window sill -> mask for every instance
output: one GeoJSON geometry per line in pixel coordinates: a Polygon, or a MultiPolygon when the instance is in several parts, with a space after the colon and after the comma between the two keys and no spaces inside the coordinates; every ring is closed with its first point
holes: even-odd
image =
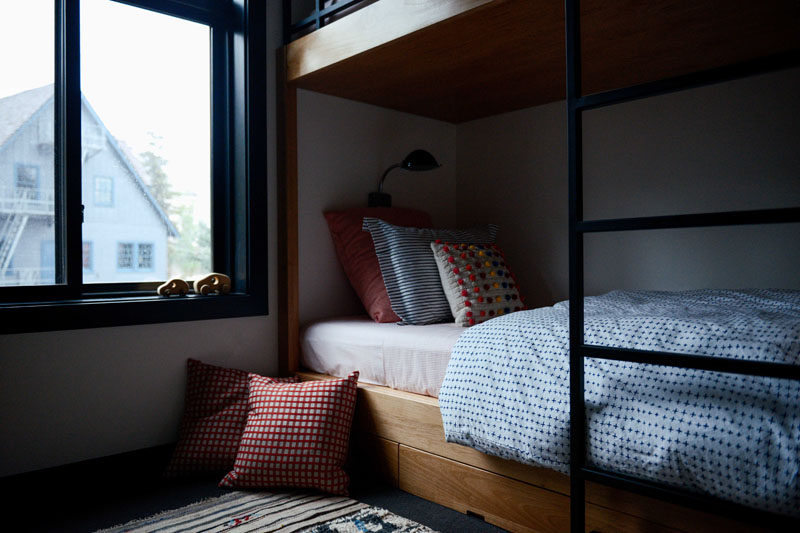
{"type": "Polygon", "coordinates": [[[201,296],[191,295],[180,297],[162,297],[154,295],[114,297],[52,302],[20,303],[0,304],[0,334],[7,334],[121,326],[266,315],[268,311],[265,295],[238,294],[201,296]]]}

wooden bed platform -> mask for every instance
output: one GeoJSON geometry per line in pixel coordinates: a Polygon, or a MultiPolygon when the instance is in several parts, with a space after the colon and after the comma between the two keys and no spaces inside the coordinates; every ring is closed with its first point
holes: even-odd
{"type": "MultiPolygon", "coordinates": [[[[375,385],[360,384],[351,444],[351,468],[357,475],[380,476],[402,490],[464,513],[479,515],[488,522],[511,531],[561,533],[569,530],[569,477],[549,469],[526,465],[481,453],[471,448],[446,442],[437,399],[375,385]]],[[[752,532],[761,530],[716,516],[590,482],[587,486],[587,531],[631,533],[638,532],[752,532]]],[[[303,380],[334,379],[326,375],[308,372],[297,372],[303,380]]]]}
{"type": "MultiPolygon", "coordinates": [[[[564,0],[447,0],[425,1],[381,0],[286,45],[286,81],[293,86],[456,123],[564,99],[566,92],[564,0]]],[[[666,78],[795,49],[800,45],[800,8],[794,0],[733,1],[729,0],[583,0],[581,9],[582,31],[583,94],[587,94],[666,78]]]]}
{"type": "MultiPolygon", "coordinates": [[[[281,124],[279,183],[279,344],[283,372],[299,371],[297,168],[297,89],[310,90],[455,123],[565,99],[565,29],[563,0],[442,0],[430,1],[380,0],[291,43],[278,51],[281,124]]],[[[360,386],[353,440],[357,465],[368,463],[371,474],[379,472],[401,489],[449,507],[483,516],[487,521],[513,531],[565,532],[569,530],[569,483],[566,475],[492,457],[462,446],[445,443],[437,399],[364,384],[360,386]]],[[[727,0],[583,0],[581,9],[582,31],[583,94],[619,88],[772,55],[800,51],[800,3],[794,0],[735,1],[727,0]]],[[[590,483],[587,487],[587,531],[622,532],[685,531],[755,531],[753,527],[642,496],[590,483]]],[[[326,379],[322,375],[299,373],[305,379],[326,379]]]]}

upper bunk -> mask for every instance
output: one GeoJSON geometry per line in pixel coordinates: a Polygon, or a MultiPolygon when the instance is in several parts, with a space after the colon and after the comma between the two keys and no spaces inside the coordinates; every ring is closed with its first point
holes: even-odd
{"type": "MultiPolygon", "coordinates": [[[[379,0],[293,41],[285,47],[285,74],[288,85],[455,123],[565,99],[565,28],[563,0],[379,0]]],[[[800,2],[790,0],[585,0],[581,1],[581,36],[582,94],[591,94],[782,54],[796,54],[800,47],[800,2]]]]}

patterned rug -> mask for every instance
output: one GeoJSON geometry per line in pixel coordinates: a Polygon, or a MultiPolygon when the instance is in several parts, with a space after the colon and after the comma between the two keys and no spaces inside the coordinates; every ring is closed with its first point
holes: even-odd
{"type": "Polygon", "coordinates": [[[103,530],[98,533],[145,532],[231,532],[235,533],[258,532],[271,532],[344,533],[379,532],[406,533],[436,533],[434,530],[380,508],[366,505],[350,498],[313,493],[294,492],[282,493],[234,491],[220,497],[207,499],[178,509],[172,510],[103,530]]]}

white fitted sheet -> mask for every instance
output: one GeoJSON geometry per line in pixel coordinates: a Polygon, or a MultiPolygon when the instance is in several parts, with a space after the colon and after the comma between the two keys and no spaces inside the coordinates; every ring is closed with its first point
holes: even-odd
{"type": "Polygon", "coordinates": [[[450,323],[417,326],[388,323],[377,323],[365,316],[328,318],[303,327],[301,333],[301,358],[303,366],[309,370],[341,377],[357,369],[360,373],[359,381],[387,386],[397,389],[437,397],[442,383],[453,346],[460,335],[466,328],[450,323]]]}

